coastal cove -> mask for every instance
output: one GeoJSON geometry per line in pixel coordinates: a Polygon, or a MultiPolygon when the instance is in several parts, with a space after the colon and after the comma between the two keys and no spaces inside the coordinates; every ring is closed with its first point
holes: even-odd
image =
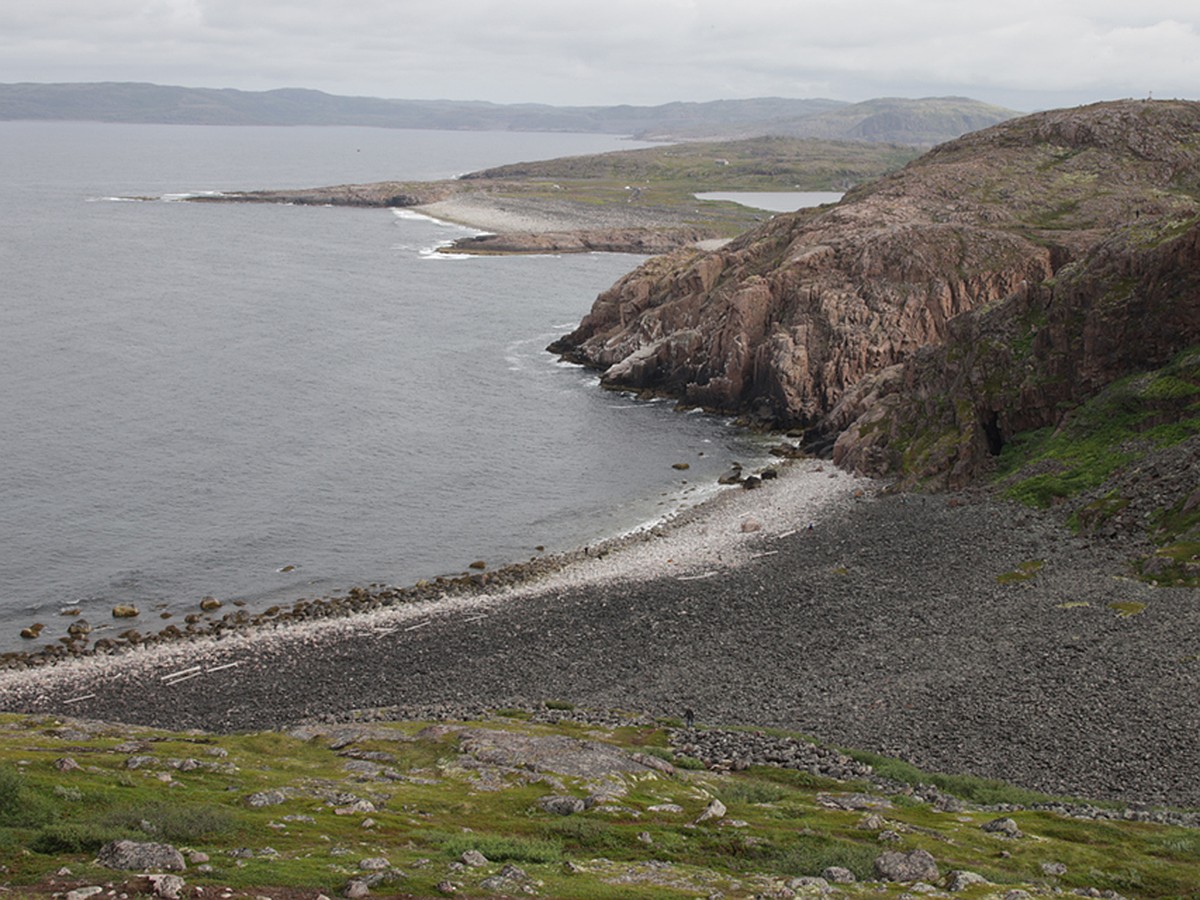
{"type": "Polygon", "coordinates": [[[516,586],[447,591],[420,602],[403,602],[354,615],[272,625],[0,674],[0,710],[229,732],[281,727],[301,721],[358,722],[379,719],[476,718],[487,709],[534,706],[549,700],[677,717],[691,707],[702,722],[792,729],[834,745],[882,751],[931,770],[978,775],[1067,796],[1200,808],[1193,767],[1200,671],[1180,662],[1200,626],[1194,591],[1162,591],[1126,577],[1121,545],[1072,537],[1053,517],[976,495],[888,496],[883,484],[837,472],[817,461],[800,461],[755,491],[727,491],[666,527],[601,551],[564,558],[565,567],[516,586]],[[1007,578],[1035,556],[1044,562],[1034,578],[1007,578]],[[1116,607],[1133,601],[1145,605],[1142,614],[1124,617],[1116,607]]]}
{"type": "Polygon", "coordinates": [[[595,377],[544,352],[545,345],[584,314],[595,296],[638,262],[627,254],[455,259],[433,251],[473,230],[394,211],[142,202],[114,200],[397,176],[434,179],[499,162],[630,146],[629,142],[597,135],[450,134],[349,129],[293,129],[2,123],[0,139],[13,162],[0,187],[15,213],[0,224],[9,297],[0,328],[5,456],[0,522],[8,551],[0,565],[0,649],[29,650],[54,641],[72,624],[86,619],[97,638],[133,627],[152,632],[197,611],[205,595],[249,611],[374,583],[402,584],[463,572],[477,559],[493,568],[630,530],[704,496],[733,459],[750,466],[766,455],[761,441],[718,420],[596,389],[595,377]],[[133,622],[112,619],[111,608],[128,602],[141,610],[133,622]],[[38,621],[46,626],[41,640],[20,640],[16,632],[38,621]]]}
{"type": "MultiPolygon", "coordinates": [[[[472,258],[438,251],[463,233],[477,189],[455,194],[457,226],[430,216],[429,204],[387,201],[387,183],[371,184],[379,203],[361,203],[353,185],[318,190],[350,209],[261,197],[241,203],[94,202],[123,239],[104,244],[109,256],[142,259],[151,233],[173,224],[190,242],[153,258],[167,279],[156,292],[107,291],[59,317],[94,344],[38,344],[13,370],[70,376],[54,395],[76,431],[92,434],[96,401],[130,447],[155,447],[170,491],[189,484],[182,521],[202,520],[214,493],[241,493],[283,461],[283,497],[262,515],[206,523],[219,538],[198,570],[208,578],[234,560],[266,557],[264,539],[313,531],[306,558],[270,571],[307,580],[315,559],[346,567],[346,597],[253,613],[224,594],[204,627],[148,641],[140,636],[70,648],[8,663],[0,678],[0,710],[232,732],[312,721],[461,718],[561,704],[675,717],[690,709],[705,723],[784,728],[841,746],[881,752],[932,770],[997,778],[1042,791],[1123,803],[1200,807],[1194,774],[1200,620],[1189,540],[1196,510],[1194,404],[1197,355],[1186,347],[1161,368],[1079,401],[1068,431],[1124,407],[1182,418],[1136,465],[1112,474],[1111,503],[1061,491],[1043,512],[1017,503],[997,478],[946,479],[943,493],[903,493],[905,471],[807,459],[773,466],[740,488],[714,489],[721,470],[757,470],[771,448],[696,406],[757,412],[707,392],[707,369],[680,392],[654,382],[680,344],[657,338],[698,310],[718,316],[712,348],[741,348],[747,309],[778,323],[776,300],[821,299],[817,312],[861,335],[860,296],[890,282],[875,269],[879,222],[906,215],[889,233],[905,297],[916,233],[950,249],[948,273],[962,277],[960,232],[978,237],[977,225],[940,222],[946,186],[964,181],[938,164],[956,153],[986,173],[1004,145],[1042,179],[1044,146],[983,135],[964,139],[826,209],[772,217],[712,254],[688,250],[649,261],[602,295],[576,331],[551,345],[592,370],[566,365],[541,349],[573,322],[559,301],[576,274],[581,284],[625,259],[593,253],[472,258]],[[408,591],[365,580],[354,553],[375,545],[395,559],[400,526],[456,556],[441,578],[408,591]],[[86,382],[114,360],[117,373],[147,365],[173,393],[204,402],[142,419],[144,381],[86,382]],[[464,524],[481,522],[515,542],[513,554],[464,553],[464,524]],[[230,437],[241,420],[266,423],[257,446],[230,437]],[[613,503],[638,471],[650,474],[628,504],[613,503]],[[930,221],[911,226],[914,198],[931,205],[930,221]],[[445,389],[464,388],[474,406],[446,404],[445,389]],[[853,231],[844,244],[872,252],[834,250],[837,227],[853,231]],[[853,267],[796,289],[841,260],[853,267]],[[123,339],[147,321],[157,341],[123,339]],[[672,393],[689,407],[635,399],[672,393]],[[381,483],[379,472],[418,476],[403,484],[381,483]],[[499,502],[486,493],[494,484],[516,488],[499,502]],[[238,222],[238,242],[210,243],[238,222]],[[248,473],[223,468],[230,460],[253,462],[248,473]],[[431,477],[424,461],[450,462],[431,477]],[[1138,525],[1159,516],[1157,536],[1138,525]],[[584,523],[595,539],[566,533],[584,523]],[[1064,525],[1075,505],[1079,531],[1064,525]]],[[[1133,253],[1172,338],[1190,340],[1195,223],[1133,253]]],[[[1062,300],[1092,308],[1093,294],[1059,295],[1045,246],[1005,232],[992,239],[1022,249],[1012,282],[981,254],[989,291],[942,290],[1015,316],[1025,303],[1062,300]]],[[[49,521],[30,502],[53,485],[30,464],[71,448],[63,433],[46,440],[35,420],[11,520],[49,521]]],[[[1162,107],[1049,114],[1050,124],[1077,142],[1148,116],[1193,113],[1162,107]]],[[[87,508],[98,461],[121,461],[121,441],[58,467],[71,528],[87,508]]],[[[1086,193],[1100,220],[1118,230],[1131,205],[1086,193]]],[[[976,461],[1001,477],[1012,454],[985,442],[976,461]]],[[[18,382],[30,409],[54,408],[37,377],[18,382]]],[[[836,370],[869,384],[874,351],[836,370]]],[[[1046,339],[996,342],[1038,356],[1046,339]]],[[[940,460],[969,459],[977,444],[962,440],[940,460]]],[[[1044,192],[1029,192],[1023,214],[1037,219],[1044,192]]],[[[1100,161],[1153,179],[1137,164],[1103,155],[1100,161]]],[[[900,432],[859,426],[858,433],[881,442],[900,432]]],[[[128,520],[101,507],[100,517],[116,532],[128,520]]],[[[845,350],[806,325],[791,332],[845,350]]],[[[1093,230],[1055,231],[1084,247],[1093,230]]],[[[946,307],[956,323],[972,323],[974,311],[946,307]]],[[[54,305],[23,309],[25,328],[54,305]]],[[[736,351],[730,372],[761,359],[736,351]]],[[[1035,117],[1009,129],[1043,134],[1035,117]]],[[[139,499],[142,484],[125,481],[121,495],[139,499]]],[[[1122,306],[1130,322],[1159,322],[1122,306]]],[[[995,223],[990,199],[979,215],[995,223]]]]}

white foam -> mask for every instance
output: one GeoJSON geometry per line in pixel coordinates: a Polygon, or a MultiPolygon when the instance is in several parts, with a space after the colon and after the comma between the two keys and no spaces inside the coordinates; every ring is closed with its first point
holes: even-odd
{"type": "Polygon", "coordinates": [[[212,197],[222,197],[226,195],[220,191],[193,191],[195,192],[169,193],[160,195],[159,199],[164,202],[176,202],[199,198],[212,197]]]}

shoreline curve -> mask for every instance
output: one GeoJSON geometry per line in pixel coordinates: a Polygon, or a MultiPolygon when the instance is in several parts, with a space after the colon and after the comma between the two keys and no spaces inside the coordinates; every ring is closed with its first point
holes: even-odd
{"type": "Polygon", "coordinates": [[[1127,577],[1120,545],[1074,536],[1052,517],[979,494],[893,495],[880,485],[808,462],[754,491],[728,491],[685,520],[627,542],[620,550],[584,552],[557,573],[509,589],[436,599],[339,619],[248,632],[0,675],[0,709],[215,731],[259,730],[360,709],[457,705],[497,707],[553,698],[592,708],[634,708],[674,717],[690,706],[702,720],[800,731],[824,742],[887,753],[930,770],[982,774],[1056,794],[1200,808],[1200,786],[1194,779],[1195,734],[1200,730],[1200,664],[1187,637],[1200,632],[1197,590],[1159,589],[1127,577]],[[1002,578],[1033,558],[1043,563],[1031,578],[1002,578]],[[1122,616],[1112,604],[1145,604],[1139,616],[1122,616]]]}

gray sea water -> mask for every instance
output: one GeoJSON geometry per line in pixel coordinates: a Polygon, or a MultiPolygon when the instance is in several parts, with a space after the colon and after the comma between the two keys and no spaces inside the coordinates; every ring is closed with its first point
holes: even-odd
{"type": "Polygon", "coordinates": [[[170,202],[181,193],[442,177],[502,163],[637,146],[608,136],[416,132],[350,128],[244,128],[0,122],[0,446],[0,649],[29,648],[16,631],[37,620],[48,625],[41,644],[65,632],[64,608],[79,607],[100,634],[118,630],[109,613],[117,601],[138,604],[142,630],[158,630],[163,612],[178,617],[208,594],[256,608],[376,582],[400,585],[463,570],[474,559],[494,566],[580,545],[642,525],[700,497],[733,459],[752,464],[764,446],[725,421],[603,391],[593,373],[560,363],[542,348],[576,324],[598,294],[641,260],[627,255],[447,258],[429,251],[466,230],[394,211],[170,202]]]}

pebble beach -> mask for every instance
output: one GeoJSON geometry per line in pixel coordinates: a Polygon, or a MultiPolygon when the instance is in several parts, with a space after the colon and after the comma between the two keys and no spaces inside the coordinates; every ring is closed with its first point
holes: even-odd
{"type": "Polygon", "coordinates": [[[731,488],[673,521],[572,555],[556,570],[508,587],[493,587],[334,619],[267,626],[0,674],[0,710],[216,731],[265,730],[314,719],[346,718],[368,709],[437,711],[563,701],[593,708],[617,708],[677,717],[690,707],[701,724],[783,727],[835,744],[884,752],[933,770],[995,777],[1049,792],[1124,802],[1200,808],[1200,784],[1195,779],[1200,728],[1200,590],[1156,588],[1128,576],[1125,547],[1077,537],[1051,516],[1008,504],[985,494],[903,495],[816,461],[797,461],[755,490],[731,488]]]}

